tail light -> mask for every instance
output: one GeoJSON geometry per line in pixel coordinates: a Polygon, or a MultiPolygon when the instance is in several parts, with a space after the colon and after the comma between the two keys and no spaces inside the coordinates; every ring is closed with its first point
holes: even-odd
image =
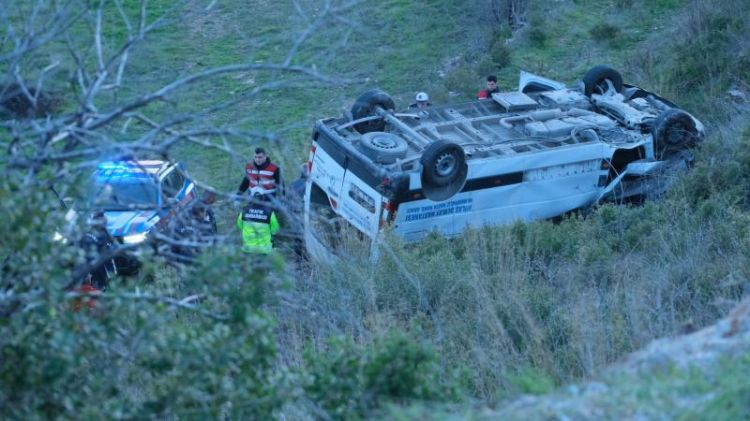
{"type": "Polygon", "coordinates": [[[309,159],[307,163],[307,167],[308,175],[312,174],[312,168],[315,154],[317,146],[314,142],[310,150],[309,159]]]}

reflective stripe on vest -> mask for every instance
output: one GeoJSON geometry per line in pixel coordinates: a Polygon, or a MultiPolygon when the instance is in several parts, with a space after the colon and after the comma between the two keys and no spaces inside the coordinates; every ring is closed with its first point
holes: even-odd
{"type": "Polygon", "coordinates": [[[246,164],[246,175],[249,182],[249,188],[257,187],[261,187],[268,192],[274,192],[277,186],[273,175],[278,171],[278,167],[274,164],[270,163],[263,169],[257,169],[253,162],[246,164]]]}

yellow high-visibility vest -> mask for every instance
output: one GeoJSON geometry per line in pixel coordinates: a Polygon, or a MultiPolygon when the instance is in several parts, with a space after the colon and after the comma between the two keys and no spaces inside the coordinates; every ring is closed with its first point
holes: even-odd
{"type": "Polygon", "coordinates": [[[257,253],[266,254],[272,252],[272,235],[279,231],[279,224],[275,212],[271,212],[268,222],[262,222],[247,218],[243,218],[243,213],[240,213],[237,220],[237,227],[241,230],[243,244],[242,251],[246,253],[257,253]]]}

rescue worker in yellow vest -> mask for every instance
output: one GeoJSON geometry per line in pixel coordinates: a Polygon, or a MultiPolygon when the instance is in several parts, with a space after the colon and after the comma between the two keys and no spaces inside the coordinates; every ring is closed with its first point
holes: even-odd
{"type": "Polygon", "coordinates": [[[279,231],[279,224],[268,196],[259,192],[255,192],[251,201],[242,211],[238,217],[237,222],[237,226],[241,232],[243,244],[242,248],[242,252],[246,253],[261,254],[267,254],[272,252],[272,235],[279,231]]]}

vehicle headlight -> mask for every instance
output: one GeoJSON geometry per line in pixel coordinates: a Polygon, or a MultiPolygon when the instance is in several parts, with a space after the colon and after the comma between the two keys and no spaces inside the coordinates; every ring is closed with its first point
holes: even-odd
{"type": "Polygon", "coordinates": [[[142,242],[146,240],[147,234],[145,233],[138,233],[140,234],[136,234],[125,236],[123,238],[123,243],[128,244],[137,244],[142,242]]]}

